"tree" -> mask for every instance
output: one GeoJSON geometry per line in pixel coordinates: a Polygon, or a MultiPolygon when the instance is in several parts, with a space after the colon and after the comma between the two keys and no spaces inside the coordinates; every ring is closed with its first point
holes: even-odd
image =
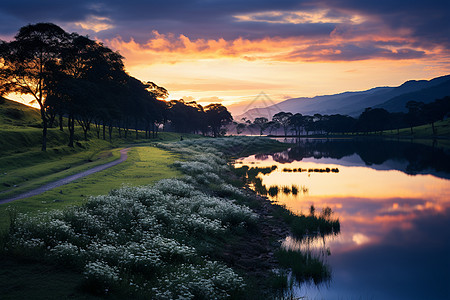
{"type": "Polygon", "coordinates": [[[303,118],[302,114],[298,113],[292,115],[289,120],[290,125],[293,127],[296,136],[300,136],[300,133],[303,126],[303,118]]]}
{"type": "Polygon", "coordinates": [[[254,119],[253,124],[257,127],[258,127],[260,135],[261,136],[268,127],[268,119],[264,117],[257,117],[259,118],[255,118],[255,121],[254,119]]]}
{"type": "Polygon", "coordinates": [[[238,135],[240,134],[246,129],[247,125],[244,123],[238,123],[236,126],[236,131],[238,135]]]}
{"type": "Polygon", "coordinates": [[[62,50],[67,43],[69,36],[65,31],[58,26],[50,23],[39,23],[32,25],[28,25],[21,28],[13,41],[9,42],[0,41],[0,95],[3,95],[16,92],[22,94],[31,94],[39,106],[43,126],[42,145],[42,151],[46,151],[47,145],[47,133],[48,123],[47,108],[45,104],[45,100],[50,92],[47,83],[54,76],[48,67],[51,64],[57,64],[61,54],[62,50]]]}
{"type": "Polygon", "coordinates": [[[413,127],[419,125],[421,121],[421,114],[424,103],[422,102],[412,101],[408,101],[406,105],[407,110],[408,108],[408,113],[406,114],[405,118],[406,124],[407,122],[410,127],[411,133],[412,136],[413,132],[413,127]]]}
{"type": "Polygon", "coordinates": [[[159,86],[156,84],[152,82],[148,81],[145,85],[148,92],[152,94],[155,98],[160,100],[165,99],[167,98],[169,94],[167,90],[163,87],[159,86]]]}
{"type": "Polygon", "coordinates": [[[207,123],[212,132],[213,136],[216,137],[222,134],[222,126],[226,125],[232,122],[233,118],[229,112],[226,107],[219,103],[214,103],[206,106],[205,109],[207,123]]]}
{"type": "Polygon", "coordinates": [[[323,116],[323,119],[322,117],[323,127],[327,133],[340,133],[349,132],[353,130],[357,121],[353,117],[347,116],[336,114],[337,115],[323,116]]]}
{"type": "Polygon", "coordinates": [[[433,135],[436,135],[436,130],[434,124],[436,121],[441,120],[449,113],[450,107],[450,96],[448,96],[442,99],[435,100],[435,102],[429,103],[422,106],[422,110],[425,121],[431,124],[432,126],[433,135]]]}
{"type": "MultiPolygon", "coordinates": [[[[47,104],[49,108],[53,107],[59,110],[60,115],[65,114],[69,120],[69,146],[73,148],[75,121],[83,128],[85,140],[87,140],[87,132],[95,118],[102,119],[105,131],[106,118],[112,116],[104,109],[119,106],[119,102],[127,97],[132,93],[145,90],[143,86],[139,89],[125,88],[130,85],[130,77],[125,73],[122,56],[99,43],[83,36],[73,33],[68,40],[66,47],[61,49],[60,60],[50,63],[48,68],[52,70],[52,79],[49,84],[51,96],[47,104]]],[[[128,105],[122,109],[122,114],[128,110],[132,106],[128,105]]]]}
{"type": "Polygon", "coordinates": [[[286,135],[287,137],[287,132],[290,125],[290,123],[289,121],[292,115],[292,113],[288,112],[279,112],[272,117],[272,121],[276,122],[277,123],[282,127],[283,127],[285,137],[286,135]]]}
{"type": "Polygon", "coordinates": [[[304,116],[303,117],[303,126],[306,132],[307,137],[308,136],[310,131],[313,131],[314,129],[314,118],[315,117],[306,115],[304,116]]]}
{"type": "Polygon", "coordinates": [[[206,120],[206,115],[202,106],[194,101],[186,102],[182,99],[178,100],[171,100],[168,104],[168,118],[172,127],[179,132],[198,132],[200,131],[204,134],[206,134],[208,130],[208,126],[206,120]]]}
{"type": "Polygon", "coordinates": [[[364,112],[359,117],[357,125],[360,130],[365,132],[376,131],[382,131],[387,128],[389,128],[390,116],[389,112],[384,109],[380,108],[376,108],[374,109],[370,108],[366,108],[364,112]]]}
{"type": "Polygon", "coordinates": [[[269,135],[273,133],[272,132],[273,130],[277,131],[280,127],[280,124],[278,122],[272,121],[270,121],[267,123],[269,131],[269,135]]]}

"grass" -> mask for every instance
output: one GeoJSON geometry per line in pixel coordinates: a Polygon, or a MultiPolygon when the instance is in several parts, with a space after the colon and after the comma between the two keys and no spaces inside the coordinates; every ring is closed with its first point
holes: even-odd
{"type": "Polygon", "coordinates": [[[276,256],[279,261],[281,266],[291,269],[293,274],[298,282],[308,282],[312,281],[317,284],[331,280],[331,271],[328,265],[324,264],[320,257],[315,257],[309,253],[305,253],[298,251],[281,249],[276,252],[276,256]]]}
{"type": "Polygon", "coordinates": [[[0,97],[0,125],[2,128],[22,126],[38,126],[41,120],[39,110],[29,107],[14,101],[8,100],[0,97]]]}
{"type": "Polygon", "coordinates": [[[20,260],[16,258],[6,257],[0,257],[0,294],[2,300],[29,299],[41,300],[56,299],[102,299],[79,291],[77,287],[81,285],[83,279],[82,275],[76,272],[66,268],[52,266],[35,261],[29,260],[20,260]]]}
{"type": "MultiPolygon", "coordinates": [[[[121,164],[83,178],[56,189],[45,192],[39,195],[19,200],[6,204],[0,205],[0,229],[6,229],[9,221],[7,207],[15,208],[19,212],[32,212],[62,208],[71,205],[79,205],[85,202],[87,196],[104,194],[108,193],[111,189],[117,188],[125,184],[130,186],[147,185],[164,178],[176,177],[182,174],[170,166],[176,158],[176,156],[167,151],[154,147],[142,145],[133,148],[129,151],[127,160],[121,164]]],[[[63,172],[55,177],[60,177],[67,174],[63,172]]],[[[87,166],[83,165],[79,170],[87,166]]]]}
{"type": "MultiPolygon", "coordinates": [[[[179,176],[181,173],[175,169],[170,167],[176,156],[164,150],[153,147],[145,147],[143,143],[141,146],[135,147],[131,150],[127,161],[111,168],[94,174],[54,190],[29,198],[15,201],[8,204],[0,205],[0,231],[5,232],[9,225],[9,215],[8,208],[12,208],[18,212],[36,213],[41,211],[52,210],[85,203],[87,196],[92,195],[107,194],[111,189],[121,187],[124,183],[131,186],[151,184],[159,179],[179,176]]],[[[0,293],[2,299],[100,299],[79,289],[83,281],[83,275],[78,272],[44,263],[5,256],[0,256],[0,293]]],[[[105,153],[114,153],[108,158],[115,158],[117,151],[105,153]]],[[[99,158],[98,162],[106,162],[99,158]]],[[[77,169],[82,169],[84,165],[77,169]]],[[[64,171],[59,174],[64,175],[64,171]]]]}
{"type": "MultiPolygon", "coordinates": [[[[129,144],[147,146],[155,142],[180,140],[181,135],[177,133],[161,132],[156,139],[144,140],[144,132],[139,132],[140,139],[136,139],[135,131],[129,131],[125,140],[123,129],[120,137],[117,129],[113,131],[112,142],[98,139],[93,131],[89,132],[89,141],[82,141],[83,134],[81,129],[76,126],[75,135],[76,144],[74,148],[67,147],[68,140],[68,132],[53,128],[49,128],[48,135],[48,149],[45,153],[41,151],[42,128],[38,128],[40,123],[40,116],[37,110],[12,101],[0,98],[0,199],[5,199],[54,181],[118,159],[120,155],[119,150],[129,144]]],[[[14,207],[20,212],[44,210],[83,203],[85,196],[107,193],[111,189],[126,184],[132,185],[147,184],[163,178],[175,176],[179,173],[168,167],[174,156],[165,151],[153,147],[146,149],[140,147],[130,151],[128,161],[120,165],[82,179],[53,191],[49,191],[43,194],[0,206],[0,230],[5,228],[8,220],[5,208],[9,206],[14,207]]],[[[183,138],[198,138],[200,135],[188,134],[183,134],[183,138]]]]}
{"type": "MultiPolygon", "coordinates": [[[[409,127],[405,128],[388,130],[374,132],[364,133],[362,132],[358,133],[330,134],[327,136],[344,137],[367,136],[397,137],[402,138],[425,139],[429,139],[431,140],[437,138],[450,139],[450,119],[445,119],[447,120],[438,121],[434,123],[436,135],[433,132],[431,124],[427,124],[413,127],[413,132],[411,135],[411,128],[409,127]]],[[[314,137],[316,135],[310,135],[310,137],[314,137]]]]}
{"type": "MultiPolygon", "coordinates": [[[[156,218],[160,219],[160,224],[169,224],[167,232],[173,232],[176,239],[196,248],[202,259],[207,256],[213,259],[222,259],[221,251],[232,244],[242,247],[242,239],[235,240],[234,235],[248,238],[256,228],[256,223],[251,226],[243,226],[242,217],[249,213],[245,209],[238,213],[234,208],[228,212],[225,208],[226,199],[211,199],[211,205],[197,205],[195,201],[204,201],[191,193],[204,192],[227,198],[231,197],[239,203],[244,202],[246,207],[252,200],[247,198],[241,191],[227,183],[228,179],[225,157],[235,156],[236,151],[242,154],[242,150],[263,148],[263,143],[274,144],[272,140],[232,139],[186,140],[184,142],[161,145],[163,149],[154,147],[151,143],[143,143],[133,146],[129,153],[129,159],[124,163],[43,194],[0,206],[0,219],[3,223],[0,227],[4,231],[8,228],[9,211],[5,208],[10,207],[20,212],[36,213],[75,206],[76,209],[87,202],[85,196],[107,194],[110,190],[119,188],[124,184],[131,186],[152,184],[163,178],[181,176],[181,172],[190,175],[183,180],[195,184],[195,188],[179,190],[175,181],[165,187],[160,183],[154,187],[164,192],[168,188],[173,195],[185,197],[191,194],[195,196],[180,206],[181,213],[192,213],[201,212],[213,220],[210,226],[217,226],[217,220],[233,225],[228,227],[231,232],[210,237],[201,230],[195,234],[176,231],[169,212],[176,210],[176,203],[169,203],[166,209],[155,208],[156,218]],[[175,160],[184,159],[188,160],[174,164],[175,160]],[[226,181],[217,175],[226,177],[226,181]],[[251,142],[257,145],[252,147],[251,142]]],[[[54,268],[50,273],[59,274],[63,277],[73,275],[74,285],[62,285],[60,290],[52,291],[52,295],[64,295],[71,294],[76,299],[84,294],[78,288],[83,280],[82,276],[63,269],[54,268]]],[[[29,269],[34,267],[22,259],[7,257],[0,261],[0,269],[14,269],[25,277],[31,277],[30,282],[34,280],[38,281],[29,269]]],[[[49,247],[56,247],[51,241],[64,226],[51,226],[51,221],[48,225],[27,227],[32,231],[41,232],[43,240],[48,240],[49,247]]],[[[117,211],[118,219],[110,224],[131,226],[135,220],[126,216],[127,207],[120,206],[112,211],[117,211]]],[[[186,269],[181,265],[181,270],[167,270],[176,277],[174,289],[179,279],[187,277],[197,282],[197,271],[186,269]]],[[[188,217],[179,218],[176,212],[175,220],[204,223],[201,219],[188,217]]],[[[283,281],[286,277],[282,275],[275,278],[271,283],[281,287],[285,285],[283,281]]],[[[13,299],[17,294],[6,287],[2,294],[13,299]]],[[[0,273],[0,281],[17,283],[9,278],[7,273],[0,273]]],[[[71,218],[79,226],[89,226],[89,222],[71,218]]],[[[35,297],[32,290],[22,291],[25,298],[35,297]]],[[[153,210],[156,202],[147,200],[148,209],[153,210]]],[[[271,172],[274,168],[266,168],[254,172],[271,172]]],[[[317,224],[313,224],[308,233],[318,230],[317,224]]],[[[260,287],[256,284],[249,286],[249,292],[254,292],[255,287],[260,287]]],[[[295,216],[289,215],[289,223],[293,226],[295,216]]],[[[113,195],[124,195],[128,193],[118,190],[113,195]]],[[[171,135],[165,139],[178,139],[177,135],[171,135]]],[[[140,218],[151,215],[146,213],[138,215],[140,218]]],[[[104,228],[100,227],[99,237],[103,234],[104,228]]],[[[25,238],[24,242],[32,242],[34,239],[25,238]]],[[[138,196],[138,201],[146,201],[145,198],[138,196]]],[[[49,220],[52,220],[51,214],[47,214],[49,220]]],[[[203,272],[210,272],[208,266],[203,272]]],[[[96,289],[96,282],[90,289],[96,289]]],[[[20,221],[18,226],[11,227],[15,229],[20,227],[20,221]]],[[[246,274],[243,268],[239,273],[246,274]]],[[[109,241],[105,238],[101,243],[109,241]]],[[[50,266],[44,267],[51,271],[50,266]]],[[[33,255],[36,259],[40,255],[33,255]]],[[[44,264],[37,261],[37,265],[44,264]]],[[[118,293],[123,290],[121,286],[118,293]]],[[[136,230],[131,230],[130,235],[136,230]]]]}
{"type": "Polygon", "coordinates": [[[427,124],[413,127],[413,135],[410,128],[403,128],[398,131],[396,130],[389,130],[383,131],[382,135],[396,136],[397,135],[406,137],[423,138],[428,137],[426,138],[431,138],[434,136],[441,137],[445,137],[450,138],[450,119],[445,119],[447,120],[439,121],[435,122],[435,128],[436,134],[433,133],[432,126],[431,124],[427,124]]]}
{"type": "Polygon", "coordinates": [[[114,160],[119,158],[120,154],[117,149],[107,149],[110,147],[109,143],[101,141],[94,141],[89,143],[88,149],[75,149],[63,148],[50,150],[45,153],[38,151],[33,151],[7,156],[0,158],[0,199],[8,197],[35,188],[44,184],[85,170],[114,160]]]}
{"type": "MultiPolygon", "coordinates": [[[[75,148],[67,148],[67,133],[54,129],[49,130],[49,150],[45,153],[40,152],[41,129],[21,126],[27,113],[14,112],[10,115],[17,117],[18,123],[6,121],[7,125],[1,122],[0,137],[0,177],[0,191],[4,192],[0,198],[28,190],[46,183],[116,159],[119,155],[118,150],[128,144],[133,144],[128,160],[121,164],[81,179],[67,185],[39,195],[0,206],[0,231],[7,231],[10,217],[15,215],[11,211],[32,214],[66,208],[72,206],[79,207],[87,202],[87,196],[101,195],[125,185],[131,186],[148,185],[164,178],[172,178],[182,175],[181,171],[170,166],[182,156],[153,146],[155,142],[180,140],[180,133],[160,133],[158,138],[151,140],[134,139],[135,131],[129,132],[128,139],[120,138],[115,130],[112,143],[95,138],[94,133],[90,132],[90,141],[77,142],[75,148]]],[[[39,299],[39,295],[48,295],[52,298],[96,299],[79,290],[83,277],[80,273],[71,270],[28,259],[6,256],[0,257],[0,282],[0,293],[4,299],[30,298],[39,299]],[[19,276],[20,280],[10,280],[19,276]]],[[[247,142],[237,140],[231,148],[227,140],[214,139],[218,148],[224,151],[226,155],[236,157],[256,153],[261,153],[275,149],[283,150],[287,146],[271,140],[247,142]]],[[[229,185],[223,186],[218,176],[208,171],[197,175],[192,174],[193,180],[206,185],[208,191],[215,184],[215,194],[221,193],[226,197],[237,192],[229,185]]],[[[199,253],[206,255],[211,251],[216,252],[225,241],[222,235],[219,240],[205,238],[201,244],[197,245],[199,253]]],[[[214,140],[202,140],[199,144],[206,148],[214,140]]],[[[196,135],[182,134],[185,140],[199,137],[196,135]]],[[[78,128],[76,135],[79,141],[82,135],[78,128]]],[[[227,222],[235,222],[235,216],[231,218],[227,222]]],[[[201,154],[209,153],[206,149],[201,154]]],[[[181,149],[188,145],[180,145],[181,149]]],[[[208,160],[210,156],[201,158],[208,160]]],[[[227,236],[226,242],[231,242],[227,236]]],[[[144,133],[139,133],[142,138],[144,133]]]]}
{"type": "MultiPolygon", "coordinates": [[[[164,150],[150,146],[146,144],[141,145],[146,147],[135,146],[130,152],[129,160],[117,166],[84,179],[76,184],[70,184],[64,187],[62,194],[57,191],[50,192],[27,199],[32,201],[25,202],[20,200],[11,204],[17,205],[26,211],[31,212],[39,210],[52,209],[68,205],[85,203],[78,194],[83,191],[83,186],[85,186],[89,192],[96,194],[105,194],[113,188],[118,188],[124,183],[130,185],[145,185],[150,184],[162,178],[169,177],[175,177],[181,175],[179,171],[170,167],[175,159],[179,159],[179,156],[164,150]],[[37,207],[30,207],[31,203],[37,205],[37,207]],[[67,199],[67,201],[59,201],[62,199],[67,199]],[[71,196],[75,197],[71,200],[71,196]]],[[[245,208],[241,212],[237,211],[234,204],[230,201],[211,198],[211,208],[204,204],[197,206],[196,201],[205,201],[204,196],[196,196],[199,190],[190,188],[187,190],[181,190],[184,198],[191,193],[194,198],[189,201],[181,199],[180,200],[186,202],[180,208],[180,213],[190,214],[197,211],[212,219],[211,228],[217,226],[216,214],[225,224],[232,224],[224,228],[227,230],[244,224],[242,218],[251,212],[245,208]],[[186,209],[183,207],[189,203],[193,209],[186,209]]],[[[168,232],[173,232],[176,238],[189,243],[196,248],[202,260],[214,244],[221,244],[225,234],[222,233],[210,240],[206,231],[201,230],[186,234],[183,230],[181,234],[175,228],[172,222],[187,222],[187,224],[198,222],[199,225],[204,224],[206,219],[178,217],[178,213],[174,215],[175,219],[170,216],[170,211],[176,210],[176,203],[169,203],[167,209],[155,209],[156,217],[162,221],[158,223],[162,225],[169,221],[168,232]]],[[[167,270],[174,276],[175,280],[170,282],[175,286],[183,282],[177,283],[177,280],[185,280],[185,277],[193,282],[199,282],[196,278],[197,276],[205,276],[211,280],[218,274],[222,276],[229,276],[233,275],[219,265],[216,275],[214,266],[210,267],[201,263],[201,268],[192,271],[183,264],[179,269],[167,270]],[[211,276],[208,272],[214,272],[215,276],[211,276]]],[[[217,180],[218,177],[211,176],[211,170],[218,174],[222,167],[214,164],[208,164],[199,161],[210,160],[211,156],[207,155],[205,156],[203,151],[198,154],[199,163],[180,165],[180,169],[183,165],[188,172],[192,167],[194,171],[187,174],[196,174],[198,179],[208,175],[211,180],[217,180]],[[202,169],[194,169],[199,167],[204,167],[202,174],[197,174],[202,169]],[[214,165],[213,170],[208,168],[214,165]]],[[[21,261],[16,262],[16,266],[12,263],[10,259],[0,263],[0,267],[13,268],[22,272],[27,276],[32,276],[27,270],[28,267],[25,262],[21,261]]],[[[167,189],[171,189],[170,192],[177,196],[179,192],[175,184],[170,184],[165,187],[161,183],[155,187],[163,192],[167,189]]],[[[234,189],[230,186],[224,186],[217,182],[219,190],[222,187],[224,193],[241,193],[234,189]]],[[[122,213],[118,213],[119,219],[112,224],[120,224],[122,217],[126,219],[122,213]]],[[[0,276],[0,281],[4,280],[5,282],[12,281],[5,276],[0,276]]],[[[153,210],[154,203],[148,200],[149,210],[153,210]]],[[[44,234],[45,239],[51,239],[54,234],[44,234]]],[[[73,289],[77,287],[63,286],[62,290],[73,289]]],[[[218,280],[226,286],[230,283],[226,280],[218,280]]],[[[34,294],[31,290],[24,294],[29,297],[34,294]]],[[[122,223],[128,226],[134,223],[126,222],[122,223]]],[[[56,291],[61,295],[67,292],[64,291],[56,291]]],[[[144,214],[141,218],[146,216],[151,217],[151,214],[144,214]]],[[[145,201],[145,198],[139,197],[139,201],[145,201]]],[[[198,291],[202,293],[203,288],[199,287],[198,291]]],[[[193,294],[197,290],[195,283],[193,294]]],[[[74,278],[75,283],[81,280],[74,278]]],[[[14,297],[5,292],[4,295],[14,297]]],[[[117,191],[121,195],[125,192],[117,191]]],[[[59,270],[54,270],[57,275],[59,270]]],[[[159,283],[160,276],[156,279],[159,283]]],[[[43,230],[49,226],[43,226],[43,230]]],[[[123,207],[125,212],[127,207],[123,207]]]]}

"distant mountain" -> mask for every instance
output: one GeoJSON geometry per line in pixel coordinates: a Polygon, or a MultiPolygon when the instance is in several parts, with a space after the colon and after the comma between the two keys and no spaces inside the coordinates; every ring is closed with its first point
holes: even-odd
{"type": "Polygon", "coordinates": [[[413,100],[426,102],[431,102],[439,98],[450,95],[450,75],[439,77],[430,80],[408,81],[397,87],[377,87],[365,91],[351,92],[347,92],[331,95],[318,96],[310,98],[305,97],[289,99],[267,107],[250,109],[243,114],[235,117],[236,121],[244,117],[251,119],[263,116],[270,119],[276,113],[282,111],[307,115],[320,114],[339,114],[350,115],[356,117],[368,107],[381,107],[393,112],[405,111],[405,106],[408,101],[413,100]]]}
{"type": "Polygon", "coordinates": [[[417,91],[403,94],[393,98],[381,104],[374,106],[376,108],[383,108],[389,111],[394,112],[407,112],[406,105],[407,101],[416,101],[420,102],[429,103],[435,101],[436,99],[440,99],[450,95],[450,76],[444,76],[448,79],[441,83],[434,86],[429,87],[421,89],[417,91]]]}

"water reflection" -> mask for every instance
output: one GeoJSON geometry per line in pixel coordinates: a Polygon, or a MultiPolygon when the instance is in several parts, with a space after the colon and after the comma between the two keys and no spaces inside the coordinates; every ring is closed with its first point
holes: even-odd
{"type": "Polygon", "coordinates": [[[342,230],[340,235],[300,241],[288,236],[282,246],[288,249],[310,252],[310,257],[319,258],[325,266],[331,266],[333,276],[330,284],[319,288],[302,284],[295,288],[295,296],[315,299],[449,299],[448,283],[450,279],[450,230],[448,224],[450,212],[450,157],[444,150],[410,143],[342,140],[336,141],[326,140],[301,141],[286,152],[242,158],[236,162],[236,167],[253,168],[254,180],[250,180],[253,188],[273,201],[283,204],[296,213],[308,213],[312,204],[317,208],[330,207],[339,218],[342,230]],[[340,172],[331,172],[332,168],[340,172]],[[257,171],[266,168],[265,172],[257,171]]]}
{"type": "MultiPolygon", "coordinates": [[[[356,158],[355,163],[375,168],[396,169],[411,175],[422,174],[431,174],[440,177],[450,179],[450,158],[448,152],[437,146],[431,147],[425,145],[409,142],[390,141],[377,139],[297,139],[288,141],[297,145],[286,151],[270,155],[274,161],[281,163],[290,163],[294,161],[301,161],[307,158],[313,158],[317,159],[326,158],[330,158],[340,160],[347,158],[356,158]]],[[[259,156],[255,158],[259,160],[264,160],[263,156],[259,156]]],[[[269,159],[269,154],[264,156],[269,159]]],[[[348,163],[353,163],[351,159],[348,163]]]]}

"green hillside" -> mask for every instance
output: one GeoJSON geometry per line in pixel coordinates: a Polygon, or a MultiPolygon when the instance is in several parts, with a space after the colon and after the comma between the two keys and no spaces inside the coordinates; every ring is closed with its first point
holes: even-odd
{"type": "Polygon", "coordinates": [[[28,126],[37,127],[40,125],[41,121],[39,110],[19,103],[14,101],[3,98],[0,98],[0,125],[2,129],[6,128],[11,127],[23,126],[28,127],[28,126]]]}

